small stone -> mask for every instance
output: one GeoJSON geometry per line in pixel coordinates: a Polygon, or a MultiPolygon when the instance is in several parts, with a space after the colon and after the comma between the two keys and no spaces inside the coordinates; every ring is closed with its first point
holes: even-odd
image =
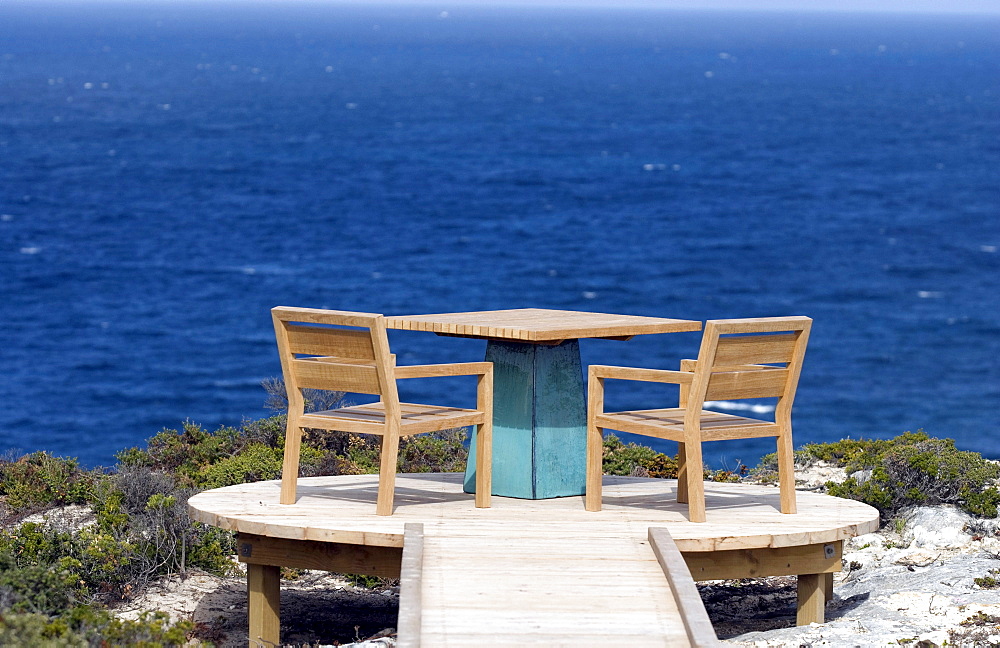
{"type": "Polygon", "coordinates": [[[904,566],[921,567],[925,567],[936,561],[940,555],[925,549],[913,549],[903,553],[896,558],[895,563],[904,566]]]}

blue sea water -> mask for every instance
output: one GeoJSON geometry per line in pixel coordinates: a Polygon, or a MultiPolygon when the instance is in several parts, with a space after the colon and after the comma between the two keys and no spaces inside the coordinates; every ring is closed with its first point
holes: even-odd
{"type": "MultiPolygon", "coordinates": [[[[280,374],[268,310],[278,304],[402,314],[539,307],[697,319],[802,314],[816,320],[794,413],[796,444],[852,437],[889,437],[918,428],[1000,458],[1000,253],[1000,18],[984,16],[849,14],[294,4],[51,4],[4,0],[0,13],[0,449],[47,450],[91,465],[112,465],[114,454],[188,418],[210,429],[266,415],[261,380],[280,374]]],[[[584,362],[670,368],[698,351],[698,333],[582,342],[584,362]]],[[[394,331],[390,339],[403,364],[480,359],[483,342],[394,331]]],[[[707,459],[716,466],[753,463],[772,446],[764,440],[707,445],[707,459]]],[[[452,403],[475,397],[471,384],[417,380],[404,398],[452,403]]],[[[608,407],[651,407],[670,396],[661,387],[632,385],[609,392],[608,407]]]]}

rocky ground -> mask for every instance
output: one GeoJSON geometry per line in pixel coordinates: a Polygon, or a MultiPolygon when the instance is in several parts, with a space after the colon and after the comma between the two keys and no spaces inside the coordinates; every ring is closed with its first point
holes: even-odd
{"type": "MultiPolygon", "coordinates": [[[[834,576],[834,600],[826,606],[826,623],[795,627],[796,590],[794,577],[699,585],[704,600],[719,636],[729,644],[745,647],[826,646],[842,648],[911,645],[927,648],[934,646],[1000,646],[1000,520],[977,519],[951,506],[913,508],[903,512],[897,519],[884,520],[881,531],[846,541],[842,571],[834,576]]],[[[800,488],[817,489],[828,481],[843,481],[846,477],[842,469],[820,463],[796,472],[800,488]]]]}
{"type": "Polygon", "coordinates": [[[702,594],[719,635],[733,645],[758,648],[786,646],[894,646],[911,644],[923,646],[981,646],[1000,645],[1000,593],[1000,581],[991,582],[992,577],[1000,577],[1000,525],[994,520],[976,520],[952,507],[915,508],[878,533],[857,537],[845,545],[844,570],[834,578],[834,599],[826,608],[826,623],[802,627],[794,627],[796,595],[794,579],[767,579],[749,586],[749,593],[740,594],[740,583],[703,587],[702,594]]]}
{"type": "MultiPolygon", "coordinates": [[[[728,644],[745,647],[832,646],[1000,646],[1000,521],[973,518],[953,507],[926,507],[909,510],[876,533],[856,538],[845,544],[844,569],[835,579],[835,597],[826,610],[827,623],[795,627],[796,579],[787,577],[699,584],[702,596],[720,638],[728,644]]],[[[350,645],[368,648],[394,646],[393,632],[398,604],[398,588],[390,583],[374,590],[357,587],[335,575],[308,572],[282,584],[282,636],[288,645],[350,645]]],[[[131,617],[143,610],[163,610],[175,617],[194,620],[201,638],[218,646],[244,646],[247,628],[245,579],[239,577],[223,578],[194,572],[185,578],[172,577],[157,583],[118,613],[131,617]]],[[[845,477],[833,467],[818,465],[799,475],[802,489],[845,477]]]]}

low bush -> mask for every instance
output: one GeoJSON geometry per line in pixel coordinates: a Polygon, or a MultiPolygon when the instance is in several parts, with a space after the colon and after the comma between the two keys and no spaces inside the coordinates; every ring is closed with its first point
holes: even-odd
{"type": "MultiPolygon", "coordinates": [[[[603,445],[603,468],[604,474],[674,479],[678,477],[678,465],[677,458],[654,450],[646,446],[633,443],[626,444],[613,434],[605,434],[603,445]]],[[[741,463],[735,470],[703,470],[703,479],[719,482],[737,482],[748,473],[748,468],[741,463]]]]}
{"type": "Polygon", "coordinates": [[[1000,466],[983,458],[979,453],[958,450],[953,440],[932,438],[923,432],[908,432],[889,440],[845,440],[827,444],[811,444],[804,446],[803,452],[810,457],[827,461],[844,467],[850,477],[843,483],[827,483],[829,494],[866,502],[879,510],[883,520],[893,519],[904,507],[919,505],[954,504],[974,515],[985,517],[996,517],[1000,498],[997,482],[1000,477],[1000,466]]]}
{"type": "Polygon", "coordinates": [[[83,504],[88,501],[95,483],[102,475],[101,471],[83,471],[73,459],[54,457],[43,451],[29,454],[13,461],[0,462],[0,496],[4,497],[8,508],[25,512],[54,506],[70,504],[83,504]]]}
{"type": "Polygon", "coordinates": [[[125,620],[115,617],[106,611],[88,606],[76,606],[53,618],[39,613],[14,612],[0,615],[0,646],[30,646],[40,648],[90,648],[94,646],[129,646],[133,648],[159,648],[184,645],[195,626],[191,621],[172,622],[164,612],[145,612],[136,620],[125,620]]]}
{"type": "Polygon", "coordinates": [[[614,475],[666,478],[676,478],[678,468],[676,459],[647,447],[633,443],[626,444],[613,434],[605,434],[603,445],[603,467],[605,474],[614,475]]]}

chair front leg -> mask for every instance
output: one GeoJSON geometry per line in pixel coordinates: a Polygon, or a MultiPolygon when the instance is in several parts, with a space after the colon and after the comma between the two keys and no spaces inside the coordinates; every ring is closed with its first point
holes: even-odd
{"type": "Polygon", "coordinates": [[[386,430],[381,439],[380,466],[380,473],[377,498],[376,514],[380,516],[391,516],[393,511],[394,488],[400,436],[398,429],[392,428],[386,430]]]}
{"type": "Polygon", "coordinates": [[[587,457],[585,503],[585,510],[590,511],[601,511],[602,507],[603,454],[603,430],[589,421],[587,429],[587,457]]]}
{"type": "Polygon", "coordinates": [[[492,474],[492,422],[488,417],[486,422],[477,427],[476,452],[476,483],[475,506],[479,508],[490,508],[491,504],[492,474]]]}
{"type": "Polygon", "coordinates": [[[280,496],[280,504],[294,504],[296,500],[297,481],[302,430],[298,423],[297,417],[289,415],[287,419],[283,463],[280,496]]]}
{"type": "Polygon", "coordinates": [[[593,367],[590,368],[588,382],[587,444],[585,500],[585,510],[590,511],[601,511],[602,505],[603,455],[603,428],[596,426],[596,417],[604,411],[604,379],[597,376],[593,367]]]}
{"type": "Polygon", "coordinates": [[[476,484],[475,507],[480,508],[489,508],[491,504],[492,476],[492,432],[493,400],[493,372],[491,367],[489,371],[479,376],[477,383],[477,409],[484,413],[484,422],[477,426],[476,447],[476,484]]]}

